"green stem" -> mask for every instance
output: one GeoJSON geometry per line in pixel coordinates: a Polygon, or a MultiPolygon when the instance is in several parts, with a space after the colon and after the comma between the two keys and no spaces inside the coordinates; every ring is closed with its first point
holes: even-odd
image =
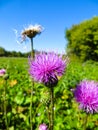
{"type": "Polygon", "coordinates": [[[50,112],[51,110],[50,123],[50,130],[53,130],[54,124],[54,97],[53,88],[52,86],[50,92],[51,98],[51,102],[50,107],[51,105],[50,112]]]}
{"type": "Polygon", "coordinates": [[[29,38],[31,39],[31,56],[34,60],[34,53],[33,42],[33,38],[29,38]]]}
{"type": "MultiPolygon", "coordinates": [[[[31,130],[33,130],[32,119],[32,102],[33,92],[34,84],[34,80],[32,78],[32,83],[31,92],[31,96],[30,109],[30,124],[31,130]]],[[[32,59],[34,59],[34,55],[33,42],[33,38],[29,38],[31,39],[31,55],[32,59]]]]}
{"type": "Polygon", "coordinates": [[[84,130],[86,130],[87,126],[87,125],[89,114],[86,114],[86,116],[84,120],[84,130]]]}
{"type": "Polygon", "coordinates": [[[49,129],[50,127],[50,117],[51,113],[49,107],[47,107],[48,115],[49,125],[49,129]]]}
{"type": "Polygon", "coordinates": [[[7,84],[7,80],[5,80],[4,91],[4,112],[5,120],[6,130],[8,130],[8,122],[7,117],[7,113],[6,106],[7,108],[6,99],[6,90],[7,84]]]}

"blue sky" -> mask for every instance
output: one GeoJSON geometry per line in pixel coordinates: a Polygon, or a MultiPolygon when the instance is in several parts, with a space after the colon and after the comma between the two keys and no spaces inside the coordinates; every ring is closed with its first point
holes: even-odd
{"type": "Polygon", "coordinates": [[[23,28],[28,26],[30,24],[34,24],[32,25],[38,24],[42,25],[45,29],[42,33],[34,38],[34,48],[38,50],[53,51],[64,53],[66,47],[67,41],[65,38],[65,29],[71,28],[70,27],[74,24],[78,24],[83,21],[89,19],[90,19],[95,16],[98,16],[98,0],[0,0],[0,46],[4,47],[7,50],[13,51],[12,50],[24,52],[30,51],[30,41],[26,42],[27,43],[18,44],[16,41],[16,37],[14,32],[13,29],[16,29],[20,33],[23,28]]]}

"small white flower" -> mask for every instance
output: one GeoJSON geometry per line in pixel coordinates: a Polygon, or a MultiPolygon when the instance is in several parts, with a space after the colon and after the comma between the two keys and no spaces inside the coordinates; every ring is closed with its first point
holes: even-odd
{"type": "Polygon", "coordinates": [[[42,114],[39,113],[36,115],[40,116],[42,114]]]}

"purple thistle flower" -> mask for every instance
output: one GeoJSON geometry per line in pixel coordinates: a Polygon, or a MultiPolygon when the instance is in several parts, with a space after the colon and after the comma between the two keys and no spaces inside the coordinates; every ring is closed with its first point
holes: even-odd
{"type": "Polygon", "coordinates": [[[42,52],[44,53],[38,54],[35,56],[35,60],[30,61],[30,68],[29,72],[34,79],[35,80],[39,82],[43,83],[48,87],[53,87],[57,84],[58,80],[57,76],[58,78],[58,76],[62,76],[64,73],[66,66],[65,61],[62,60],[62,57],[61,57],[56,54],[52,52],[46,53],[42,52]]]}
{"type": "Polygon", "coordinates": [[[5,69],[1,69],[0,72],[0,76],[3,76],[6,72],[6,70],[5,69]]]}
{"type": "Polygon", "coordinates": [[[80,109],[82,109],[88,113],[91,113],[98,112],[98,83],[93,81],[86,80],[82,80],[84,81],[80,82],[80,84],[78,84],[76,89],[74,91],[74,95],[77,102],[80,103],[80,109]]]}
{"type": "Polygon", "coordinates": [[[44,124],[40,124],[39,129],[40,130],[48,130],[47,125],[43,123],[44,124]]]}

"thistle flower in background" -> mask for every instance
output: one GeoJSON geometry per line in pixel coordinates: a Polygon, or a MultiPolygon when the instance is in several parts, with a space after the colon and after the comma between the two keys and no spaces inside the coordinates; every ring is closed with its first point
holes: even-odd
{"type": "Polygon", "coordinates": [[[7,72],[6,71],[5,69],[1,69],[0,72],[0,76],[5,76],[3,75],[7,72]]]}
{"type": "Polygon", "coordinates": [[[36,25],[32,26],[34,25],[29,25],[27,29],[26,27],[22,32],[21,35],[22,41],[25,41],[26,39],[26,37],[33,38],[38,34],[39,34],[43,31],[43,27],[40,25],[36,25]]]}
{"type": "Polygon", "coordinates": [[[29,71],[30,75],[34,78],[34,80],[45,84],[48,87],[54,87],[58,82],[58,78],[56,77],[61,76],[65,73],[64,72],[66,67],[66,62],[62,60],[62,58],[63,57],[59,56],[53,52],[45,53],[43,51],[43,53],[35,55],[35,60],[33,60],[29,61],[30,67],[29,71]]]}
{"type": "Polygon", "coordinates": [[[46,124],[44,123],[42,124],[40,124],[39,129],[40,130],[48,130],[48,128],[46,124]]]}
{"type": "Polygon", "coordinates": [[[82,109],[88,113],[91,113],[98,112],[98,83],[93,81],[85,80],[81,81],[83,82],[79,82],[81,83],[77,85],[77,87],[74,91],[74,95],[76,100],[80,105],[80,109],[82,109]]]}

